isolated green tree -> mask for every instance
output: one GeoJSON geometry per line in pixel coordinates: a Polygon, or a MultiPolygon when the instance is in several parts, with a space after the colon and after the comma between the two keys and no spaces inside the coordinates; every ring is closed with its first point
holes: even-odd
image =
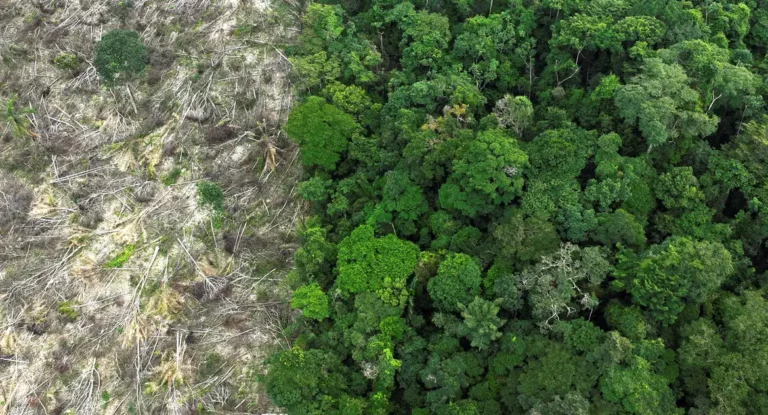
{"type": "Polygon", "coordinates": [[[148,63],[148,48],[141,40],[138,33],[130,30],[112,30],[104,35],[96,45],[94,61],[94,66],[99,74],[108,85],[120,82],[128,81],[140,74],[148,63]]]}
{"type": "Polygon", "coordinates": [[[534,109],[532,104],[528,98],[523,96],[519,96],[513,97],[506,94],[503,98],[497,101],[493,111],[501,127],[508,128],[515,132],[518,137],[522,135],[522,132],[532,123],[534,109]]]}

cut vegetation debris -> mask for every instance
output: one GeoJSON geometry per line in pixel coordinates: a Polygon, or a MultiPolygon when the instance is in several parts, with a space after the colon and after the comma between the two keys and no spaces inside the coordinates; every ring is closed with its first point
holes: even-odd
{"type": "Polygon", "coordinates": [[[278,132],[293,103],[288,61],[278,50],[294,42],[298,33],[300,9],[289,2],[188,0],[152,2],[144,0],[21,1],[0,1],[0,102],[3,113],[0,129],[0,287],[0,414],[167,414],[277,412],[255,380],[269,351],[288,347],[287,338],[294,316],[283,280],[292,267],[291,258],[297,245],[294,227],[304,214],[304,205],[296,198],[295,185],[300,175],[297,148],[278,132]]]}

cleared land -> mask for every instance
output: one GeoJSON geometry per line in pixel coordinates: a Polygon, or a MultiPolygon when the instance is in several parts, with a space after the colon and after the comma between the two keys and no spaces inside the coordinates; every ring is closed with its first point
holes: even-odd
{"type": "Polygon", "coordinates": [[[39,1],[17,0],[0,4],[0,91],[5,121],[13,113],[30,134],[15,134],[6,122],[0,126],[0,403],[0,414],[173,414],[267,412],[272,408],[255,381],[265,354],[288,343],[283,335],[292,318],[282,283],[297,245],[294,229],[305,208],[296,196],[295,184],[300,174],[297,149],[278,131],[292,104],[289,64],[279,51],[297,37],[300,5],[284,1],[235,0],[123,1],[39,1]],[[137,31],[150,50],[150,63],[139,80],[111,88],[102,85],[93,65],[94,45],[105,33],[117,28],[137,31]],[[201,183],[211,183],[223,191],[224,209],[217,210],[200,198],[201,183]]]}

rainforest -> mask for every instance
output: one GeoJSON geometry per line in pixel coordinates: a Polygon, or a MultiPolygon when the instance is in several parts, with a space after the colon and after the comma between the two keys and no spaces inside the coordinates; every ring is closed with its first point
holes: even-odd
{"type": "Polygon", "coordinates": [[[282,130],[299,146],[304,175],[297,190],[311,208],[299,227],[300,244],[289,280],[293,293],[289,303],[300,314],[286,334],[291,344],[270,356],[260,378],[273,402],[291,414],[587,415],[768,414],[768,119],[765,77],[768,72],[768,4],[763,0],[501,0],[353,1],[316,1],[305,8],[299,40],[285,50],[299,100],[282,130]]]}

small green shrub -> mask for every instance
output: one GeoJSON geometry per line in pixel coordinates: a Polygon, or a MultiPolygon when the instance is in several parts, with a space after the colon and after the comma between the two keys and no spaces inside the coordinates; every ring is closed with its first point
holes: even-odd
{"type": "Polygon", "coordinates": [[[101,398],[102,404],[101,402],[102,409],[106,409],[106,408],[108,405],[111,398],[111,397],[108,391],[103,391],[100,396],[101,398]]]}
{"type": "Polygon", "coordinates": [[[71,71],[75,70],[79,67],[80,63],[78,56],[73,53],[67,52],[63,52],[54,58],[54,64],[61,69],[71,71]]]}
{"type": "Polygon", "coordinates": [[[75,321],[79,316],[79,312],[75,308],[74,302],[68,300],[63,302],[59,303],[58,308],[58,313],[62,316],[69,321],[75,321]]]}
{"type": "Polygon", "coordinates": [[[221,188],[217,184],[206,181],[202,181],[197,184],[198,202],[199,204],[204,206],[206,205],[217,211],[224,211],[224,194],[221,188]]]}
{"type": "Polygon", "coordinates": [[[133,244],[129,244],[119,253],[112,259],[106,263],[106,268],[119,268],[123,266],[128,260],[133,255],[135,247],[133,244]]]}
{"type": "Polygon", "coordinates": [[[168,174],[163,177],[162,181],[166,186],[170,186],[176,183],[182,172],[182,169],[179,167],[174,167],[168,174]]]}
{"type": "Polygon", "coordinates": [[[233,32],[233,36],[236,38],[241,38],[246,37],[252,33],[254,32],[254,26],[249,24],[239,24],[235,29],[233,32]]]}
{"type": "Polygon", "coordinates": [[[109,84],[130,79],[140,74],[144,69],[148,61],[148,48],[141,40],[137,32],[126,30],[114,30],[109,32],[97,43],[94,64],[100,76],[109,84]]]}

